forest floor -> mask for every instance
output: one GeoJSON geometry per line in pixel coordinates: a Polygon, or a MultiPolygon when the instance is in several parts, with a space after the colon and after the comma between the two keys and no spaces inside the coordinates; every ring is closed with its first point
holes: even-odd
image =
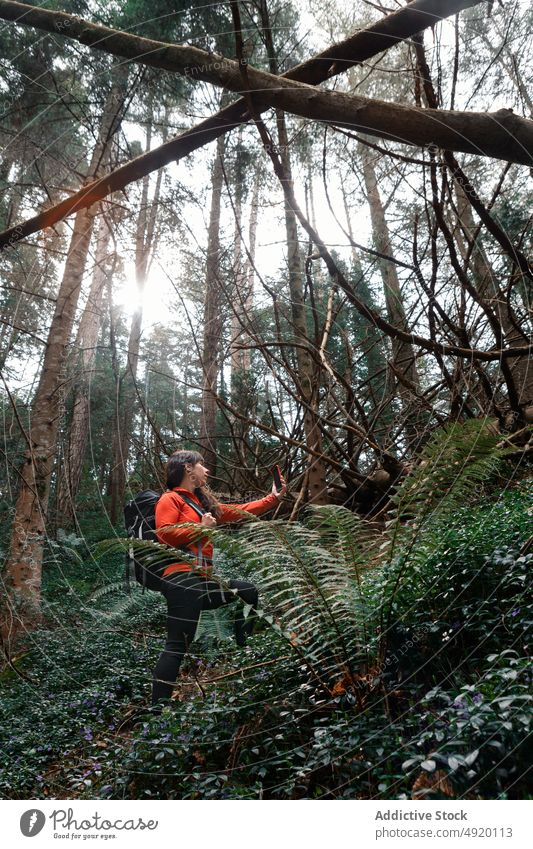
{"type": "MultiPolygon", "coordinates": [[[[6,755],[0,768],[0,798],[274,798],[489,798],[531,798],[533,700],[530,649],[533,627],[532,554],[520,550],[531,536],[533,481],[526,480],[458,513],[431,547],[414,580],[406,585],[383,658],[371,654],[348,673],[341,645],[332,643],[329,692],[322,688],[292,640],[269,629],[252,637],[245,649],[238,649],[227,635],[225,621],[206,622],[184,663],[173,703],[159,717],[149,712],[150,671],[161,648],[166,609],[157,594],[124,596],[93,563],[62,550],[60,566],[47,574],[47,626],[35,632],[16,665],[21,675],[5,670],[0,676],[0,743],[6,755]]],[[[118,578],[122,565],[118,558],[114,567],[118,578]]]]}

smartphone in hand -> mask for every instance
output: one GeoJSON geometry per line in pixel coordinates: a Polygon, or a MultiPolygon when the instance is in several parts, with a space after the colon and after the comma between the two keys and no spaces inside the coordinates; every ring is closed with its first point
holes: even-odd
{"type": "Polygon", "coordinates": [[[280,491],[282,487],[281,472],[279,465],[276,465],[272,467],[271,471],[276,489],[276,490],[280,491]]]}

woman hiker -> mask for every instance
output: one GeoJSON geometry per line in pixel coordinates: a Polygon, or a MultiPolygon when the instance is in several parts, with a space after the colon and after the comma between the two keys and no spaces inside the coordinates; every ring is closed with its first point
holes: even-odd
{"type": "MultiPolygon", "coordinates": [[[[238,580],[229,581],[227,589],[223,589],[220,583],[210,578],[212,566],[212,544],[191,527],[171,527],[181,523],[196,523],[208,529],[225,523],[242,521],[242,511],[258,516],[274,508],[287,489],[283,478],[279,490],[273,485],[271,493],[264,498],[238,505],[219,504],[207,488],[208,471],[200,454],[190,451],[176,451],[167,462],[167,490],[158,501],[155,514],[157,537],[162,542],[173,547],[186,548],[197,556],[197,567],[188,562],[174,562],[163,571],[162,591],[167,601],[167,640],[154,670],[152,697],[152,705],[170,699],[182,660],[194,638],[201,610],[216,609],[236,600],[236,595],[246,603],[255,608],[258,602],[258,591],[252,583],[238,580]]],[[[239,603],[235,619],[235,635],[238,646],[246,645],[247,628],[241,604],[239,603]]]]}

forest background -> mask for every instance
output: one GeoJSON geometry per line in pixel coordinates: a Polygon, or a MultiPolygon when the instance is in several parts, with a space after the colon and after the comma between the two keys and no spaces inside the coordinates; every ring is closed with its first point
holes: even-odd
{"type": "Polygon", "coordinates": [[[528,797],[530,764],[531,472],[533,410],[531,169],[533,165],[531,6],[527,1],[417,0],[409,4],[276,2],[215,3],[65,2],[42,5],[1,2],[0,133],[0,281],[2,634],[2,731],[9,756],[0,783],[4,797],[315,798],[528,797]],[[139,722],[165,623],[160,597],[123,589],[122,508],[141,489],[163,490],[165,459],[179,446],[202,451],[219,497],[241,501],[269,490],[271,465],[280,463],[291,486],[274,520],[214,535],[221,575],[247,575],[262,588],[262,629],[242,653],[232,649],[226,615],[204,616],[172,710],[139,722]]]}

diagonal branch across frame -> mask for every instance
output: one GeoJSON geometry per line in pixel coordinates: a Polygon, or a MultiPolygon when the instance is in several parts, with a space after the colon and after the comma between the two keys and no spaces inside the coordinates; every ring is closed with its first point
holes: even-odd
{"type": "MultiPolygon", "coordinates": [[[[226,85],[223,76],[231,67],[236,91],[242,87],[239,63],[194,48],[169,45],[139,37],[87,22],[67,13],[53,12],[25,4],[0,0],[0,18],[69,37],[95,48],[138,62],[175,71],[199,79],[204,79],[205,75],[200,75],[199,66],[217,72],[215,65],[223,65],[222,75],[215,84],[226,85]]],[[[56,205],[0,234],[0,251],[15,245],[18,241],[59,221],[173,161],[177,161],[249,119],[245,99],[239,100],[187,131],[157,148],[127,163],[110,174],[84,187],[56,205]]],[[[316,85],[381,52],[450,15],[479,4],[482,0],[415,0],[404,7],[290,70],[281,78],[264,75],[275,86],[291,80],[316,85]]],[[[257,102],[256,106],[261,111],[268,107],[257,102]]],[[[504,132],[506,143],[510,137],[504,132]]]]}

